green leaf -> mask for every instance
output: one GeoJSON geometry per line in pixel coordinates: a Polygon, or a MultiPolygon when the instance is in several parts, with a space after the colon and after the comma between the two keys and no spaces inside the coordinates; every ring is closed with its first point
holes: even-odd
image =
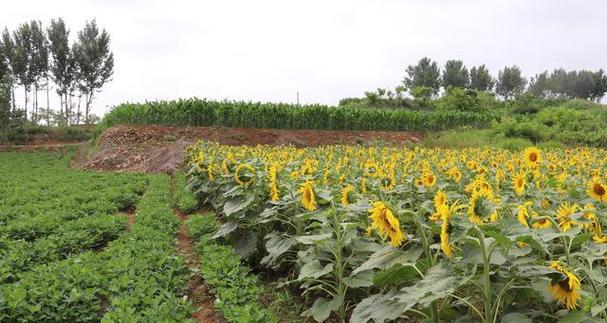
{"type": "Polygon", "coordinates": [[[326,298],[320,297],[316,299],[311,308],[302,313],[302,316],[311,316],[318,322],[322,322],[326,320],[329,316],[332,311],[337,311],[343,303],[343,296],[337,297],[329,301],[326,298]]]}
{"type": "Polygon", "coordinates": [[[414,280],[417,277],[419,277],[419,273],[415,268],[415,264],[405,264],[397,263],[386,269],[380,272],[374,277],[373,282],[376,285],[380,287],[400,285],[406,282],[414,280]]]}
{"type": "Polygon", "coordinates": [[[226,201],[223,208],[223,211],[226,217],[228,217],[231,215],[241,211],[247,207],[253,200],[253,198],[251,197],[246,198],[243,196],[238,196],[231,199],[227,200],[226,201]]]}
{"type": "Polygon", "coordinates": [[[314,244],[318,241],[324,240],[329,238],[333,235],[330,233],[326,233],[324,234],[313,235],[301,236],[295,237],[296,241],[303,244],[308,245],[314,244]]]}
{"type": "Polygon", "coordinates": [[[442,263],[429,269],[424,278],[413,286],[403,287],[395,297],[399,302],[406,304],[407,309],[417,304],[419,304],[424,307],[428,306],[435,300],[445,297],[466,281],[468,281],[452,275],[453,270],[443,263],[442,263]]]}
{"type": "Polygon", "coordinates": [[[355,275],[349,277],[345,277],[343,281],[347,286],[355,288],[360,287],[368,287],[372,286],[374,282],[374,278],[375,274],[372,270],[368,270],[359,273],[355,275]]]}
{"type": "Polygon", "coordinates": [[[419,258],[423,251],[422,249],[416,246],[404,251],[388,246],[377,251],[371,255],[367,261],[353,271],[353,274],[370,269],[384,269],[396,263],[414,263],[419,258]]]}
{"type": "Polygon", "coordinates": [[[521,313],[515,312],[511,313],[509,313],[503,316],[501,320],[501,323],[531,323],[534,322],[525,315],[521,313]]]}
{"type": "Polygon", "coordinates": [[[602,322],[598,320],[590,317],[585,313],[580,311],[570,311],[557,322],[562,323],[597,323],[602,322]]]}
{"type": "Polygon", "coordinates": [[[261,263],[265,265],[273,265],[276,260],[283,254],[297,244],[297,240],[290,236],[286,235],[281,235],[277,232],[273,232],[265,236],[267,240],[265,246],[268,255],[262,259],[261,263]]]}
{"type": "Polygon", "coordinates": [[[220,228],[218,230],[212,237],[212,239],[214,239],[222,237],[227,235],[234,231],[239,227],[237,223],[233,222],[227,222],[223,224],[222,224],[220,228]]]}
{"type": "Polygon", "coordinates": [[[323,276],[333,271],[334,265],[333,263],[328,263],[323,268],[319,260],[315,259],[315,260],[309,262],[303,265],[300,271],[299,275],[298,280],[301,280],[307,278],[318,278],[323,276]]]}
{"type": "Polygon", "coordinates": [[[591,307],[591,315],[594,317],[605,310],[607,310],[607,303],[600,303],[591,307]]]}
{"type": "Polygon", "coordinates": [[[382,322],[395,320],[397,318],[403,313],[403,305],[398,303],[393,297],[396,291],[392,290],[386,294],[376,294],[366,298],[357,304],[352,313],[350,320],[351,323],[366,323],[372,320],[375,322],[382,322]]]}

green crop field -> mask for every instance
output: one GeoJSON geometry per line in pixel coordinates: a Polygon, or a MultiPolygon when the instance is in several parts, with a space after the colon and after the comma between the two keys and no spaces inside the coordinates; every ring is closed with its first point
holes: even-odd
{"type": "Polygon", "coordinates": [[[183,258],[176,256],[174,237],[179,223],[170,207],[169,177],[165,175],[146,176],[135,174],[122,174],[72,171],[66,168],[72,153],[0,153],[0,176],[3,182],[0,191],[0,322],[129,322],[154,320],[171,321],[183,321],[190,313],[189,303],[182,298],[189,276],[183,258]],[[120,211],[137,207],[134,224],[127,229],[127,216],[120,211]]]}

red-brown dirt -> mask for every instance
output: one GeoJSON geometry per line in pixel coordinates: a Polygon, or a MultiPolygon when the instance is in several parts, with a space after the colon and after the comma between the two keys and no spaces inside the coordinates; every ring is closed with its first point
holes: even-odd
{"type": "Polygon", "coordinates": [[[117,126],[107,130],[99,137],[98,144],[94,152],[79,153],[72,166],[76,168],[144,172],[171,172],[181,164],[185,148],[199,140],[205,140],[227,145],[291,145],[299,147],[339,144],[370,144],[380,142],[393,145],[399,145],[418,142],[422,139],[421,133],[400,132],[354,131],[302,130],[228,128],[220,127],[175,127],[153,126],[117,126]]]}

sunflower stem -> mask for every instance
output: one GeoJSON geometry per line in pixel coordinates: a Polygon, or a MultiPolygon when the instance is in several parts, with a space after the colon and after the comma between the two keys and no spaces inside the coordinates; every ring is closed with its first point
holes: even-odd
{"type": "Polygon", "coordinates": [[[487,250],[485,242],[485,235],[475,224],[475,228],[478,234],[479,240],[479,244],[481,249],[483,260],[483,288],[484,310],[485,313],[484,318],[484,323],[492,323],[493,319],[492,293],[490,283],[490,251],[487,250]]]}
{"type": "MultiPolygon", "coordinates": [[[[429,267],[433,267],[435,263],[435,259],[432,254],[430,248],[429,240],[425,230],[418,216],[416,214],[414,217],[414,221],[416,225],[419,236],[420,236],[424,251],[425,256],[429,263],[429,267]]],[[[431,311],[431,316],[432,322],[437,323],[439,322],[438,308],[436,302],[437,301],[433,301],[430,307],[431,311]]]]}

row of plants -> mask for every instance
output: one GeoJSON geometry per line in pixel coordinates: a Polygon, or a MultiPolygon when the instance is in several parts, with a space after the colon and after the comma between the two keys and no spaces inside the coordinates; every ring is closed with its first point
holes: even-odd
{"type": "Polygon", "coordinates": [[[253,265],[263,267],[285,277],[286,283],[300,291],[308,307],[302,314],[317,321],[381,322],[405,318],[435,322],[447,321],[518,322],[600,322],[607,319],[607,236],[603,231],[607,206],[606,151],[588,148],[541,150],[532,146],[519,152],[485,148],[460,150],[415,148],[333,146],[299,149],[292,147],[233,147],[200,141],[187,149],[189,188],[205,203],[214,207],[223,223],[213,236],[232,242],[234,249],[253,265]]]}
{"type": "Polygon", "coordinates": [[[174,191],[172,203],[172,206],[177,209],[186,214],[190,214],[199,209],[198,201],[195,195],[188,191],[186,187],[186,175],[182,172],[176,172],[173,174],[174,178],[174,191]]]}
{"type": "Polygon", "coordinates": [[[175,237],[179,226],[179,221],[172,211],[169,178],[165,175],[149,176],[149,185],[137,208],[135,222],[130,231],[111,243],[100,256],[104,274],[108,281],[107,292],[108,306],[107,311],[102,318],[101,322],[180,322],[187,321],[192,311],[189,301],[184,297],[189,276],[189,271],[183,257],[176,255],[175,237]]]}
{"type": "Polygon", "coordinates": [[[450,128],[463,125],[485,125],[495,118],[492,113],[486,113],[450,110],[428,112],[424,111],[380,109],[375,110],[314,105],[295,105],[279,103],[260,103],[237,101],[212,101],[204,99],[184,99],[186,100],[148,102],[139,104],[125,103],[113,108],[105,117],[103,123],[106,127],[121,124],[148,124],[182,126],[217,126],[251,128],[295,129],[354,130],[405,131],[432,130],[450,128]]]}
{"type": "Polygon", "coordinates": [[[187,321],[192,311],[189,301],[183,297],[189,275],[184,260],[176,256],[175,235],[178,225],[170,204],[169,176],[146,176],[138,174],[69,171],[67,167],[72,151],[47,153],[0,153],[0,175],[3,179],[0,192],[0,322],[141,322],[148,321],[181,322],[187,321]],[[126,216],[118,212],[137,206],[136,219],[129,231],[125,230],[126,216]]]}
{"type": "Polygon", "coordinates": [[[118,237],[124,230],[125,218],[117,215],[118,211],[135,204],[146,183],[141,175],[90,173],[68,171],[67,166],[72,155],[70,151],[49,153],[0,153],[0,175],[4,181],[0,188],[0,279],[0,322],[74,322],[93,321],[98,319],[105,282],[95,250],[101,248],[108,242],[118,237]]]}
{"type": "Polygon", "coordinates": [[[217,220],[213,214],[191,215],[186,223],[188,237],[195,242],[195,250],[200,258],[200,272],[216,298],[214,306],[222,315],[227,322],[279,322],[274,313],[262,306],[259,301],[263,291],[259,279],[254,275],[250,273],[250,269],[242,263],[240,258],[229,245],[225,245],[219,240],[213,238],[219,226],[217,220]]]}

